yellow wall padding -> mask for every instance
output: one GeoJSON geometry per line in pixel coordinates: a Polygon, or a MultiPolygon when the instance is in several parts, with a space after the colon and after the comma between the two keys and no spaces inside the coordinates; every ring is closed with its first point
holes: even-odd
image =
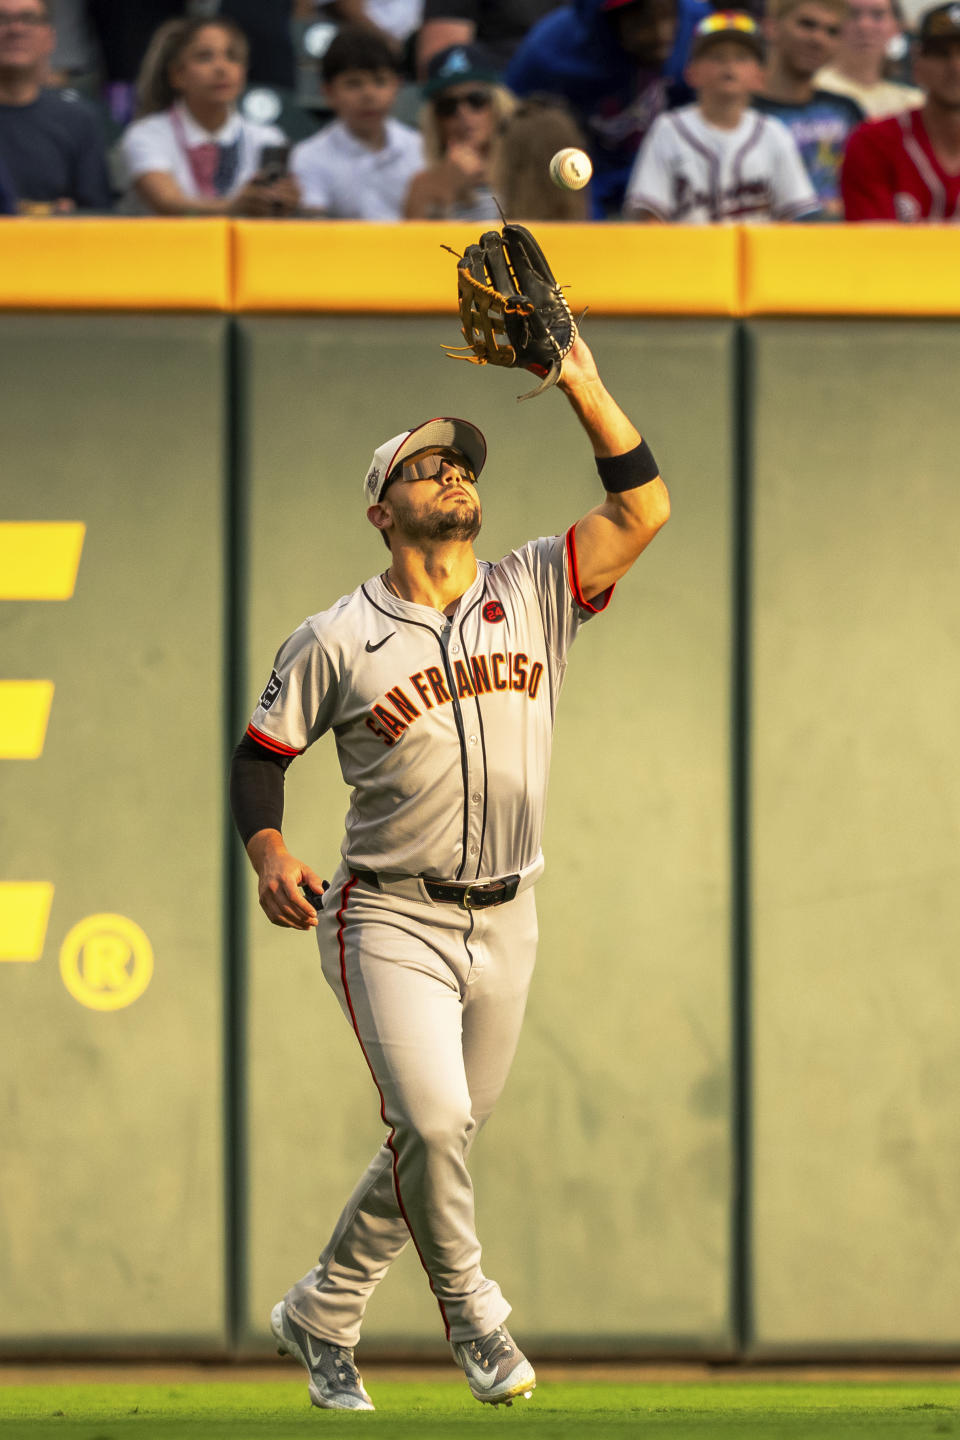
{"type": "MultiPolygon", "coordinates": [[[[460,251],[480,237],[480,224],[415,222],[394,225],[329,221],[250,221],[104,218],[0,220],[0,309],[115,310],[232,310],[244,313],[455,313],[456,261],[442,246],[460,251]]],[[[958,235],[954,226],[795,225],[691,227],[611,223],[574,225],[538,222],[532,226],[575,313],[587,306],[594,315],[960,315],[960,267],[956,263],[958,235]]]]}
{"type": "MultiPolygon", "coordinates": [[[[447,222],[410,222],[395,226],[357,222],[290,222],[278,224],[249,221],[236,223],[234,305],[238,311],[451,312],[456,294],[456,260],[441,247],[445,244],[459,252],[479,237],[482,225],[447,222]]],[[[597,314],[680,314],[727,315],[736,313],[738,233],[731,227],[677,227],[619,225],[570,225],[553,222],[531,226],[575,312],[587,305],[597,314]]]]}
{"type": "Polygon", "coordinates": [[[807,224],[743,228],[742,314],[888,315],[947,316],[960,314],[960,234],[954,226],[859,225],[841,226],[807,224]]]}
{"type": "Polygon", "coordinates": [[[220,310],[230,308],[229,222],[215,219],[155,219],[115,218],[45,219],[0,220],[0,309],[220,310]]]}

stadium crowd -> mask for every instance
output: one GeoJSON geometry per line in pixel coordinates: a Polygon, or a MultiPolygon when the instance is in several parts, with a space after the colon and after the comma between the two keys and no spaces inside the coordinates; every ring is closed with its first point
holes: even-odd
{"type": "Polygon", "coordinates": [[[497,219],[499,205],[510,218],[696,223],[789,220],[939,222],[960,220],[960,2],[903,12],[900,0],[743,0],[737,10],[697,0],[474,0],[194,0],[0,0],[0,215],[218,215],[388,220],[423,218],[497,219]],[[548,180],[549,157],[569,145],[589,152],[594,177],[583,191],[560,190],[548,180]]]}

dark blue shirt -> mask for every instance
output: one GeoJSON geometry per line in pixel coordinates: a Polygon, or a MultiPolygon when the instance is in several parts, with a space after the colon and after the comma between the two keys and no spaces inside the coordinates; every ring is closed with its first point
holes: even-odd
{"type": "Polygon", "coordinates": [[[52,203],[69,198],[78,210],[109,211],[112,201],[103,141],[93,109],[73,91],[41,91],[36,100],[26,105],[0,105],[0,162],[24,208],[52,203]]]}

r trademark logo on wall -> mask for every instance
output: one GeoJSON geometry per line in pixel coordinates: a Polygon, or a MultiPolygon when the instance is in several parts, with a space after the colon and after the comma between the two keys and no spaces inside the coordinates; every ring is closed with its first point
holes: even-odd
{"type": "Polygon", "coordinates": [[[146,934],[135,922],[121,915],[105,913],[89,916],[75,925],[66,936],[60,951],[60,972],[66,988],[75,999],[88,1008],[99,1010],[116,1010],[130,1005],[146,990],[153,973],[153,951],[146,934]]]}

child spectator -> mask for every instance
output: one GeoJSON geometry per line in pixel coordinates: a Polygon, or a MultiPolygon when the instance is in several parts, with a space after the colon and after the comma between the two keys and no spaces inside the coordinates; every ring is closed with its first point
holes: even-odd
{"type": "Polygon", "coordinates": [[[390,116],[400,85],[395,51],[385,39],[360,27],[343,27],[334,38],[320,61],[325,97],[337,118],[317,133],[294,148],[290,165],[300,187],[302,207],[307,213],[331,218],[394,221],[401,219],[409,181],[423,167],[423,143],[418,131],[390,116]]]}
{"type": "Polygon", "coordinates": [[[0,0],[0,159],[22,213],[40,214],[110,210],[112,201],[103,141],[93,112],[75,93],[43,89],[55,39],[46,0],[0,0]]]}
{"type": "Polygon", "coordinates": [[[793,220],[818,210],[817,198],[792,136],[782,123],[751,108],[750,97],[762,82],[763,43],[757,22],[745,12],[718,12],[700,21],[694,32],[687,77],[697,102],[660,115],[646,136],[628,185],[624,210],[628,218],[690,223],[793,220]]]}
{"type": "Polygon", "coordinates": [[[570,147],[584,149],[584,138],[571,113],[563,101],[550,96],[532,96],[519,103],[504,125],[496,151],[492,189],[505,215],[512,220],[545,221],[584,221],[588,218],[589,186],[577,191],[562,190],[552,182],[549,175],[550,160],[559,150],[570,147]]]}
{"type": "Polygon", "coordinates": [[[819,198],[823,218],[842,219],[839,174],[847,139],[865,115],[853,99],[816,88],[814,76],[835,58],[847,9],[846,0],[772,0],[769,20],[770,52],[763,92],[753,100],[755,108],[779,119],[790,129],[819,198]]]}
{"type": "Polygon", "coordinates": [[[413,178],[407,195],[405,215],[408,219],[496,220],[499,214],[491,187],[500,132],[516,101],[496,79],[496,67],[481,46],[455,46],[434,56],[429,64],[420,119],[428,166],[413,178]]]}
{"type": "Polygon", "coordinates": [[[835,60],[818,72],[815,82],[818,87],[853,99],[869,118],[879,118],[923,105],[924,97],[920,89],[887,78],[888,46],[902,34],[893,0],[848,0],[848,10],[835,60]]]}
{"type": "Polygon", "coordinates": [[[128,189],[123,208],[130,213],[172,215],[289,215],[299,202],[295,183],[287,176],[268,180],[260,171],[262,149],[284,145],[285,137],[279,129],[254,123],[239,114],[235,105],[245,86],[248,47],[243,33],[229,19],[169,21],[157,31],[144,58],[138,82],[139,118],[124,132],[120,142],[120,161],[128,189]]]}
{"type": "Polygon", "coordinates": [[[850,139],[842,171],[842,187],[847,221],[960,222],[960,7],[955,3],[937,5],[923,15],[919,28],[913,74],[927,96],[923,107],[862,125],[850,139]]]}

